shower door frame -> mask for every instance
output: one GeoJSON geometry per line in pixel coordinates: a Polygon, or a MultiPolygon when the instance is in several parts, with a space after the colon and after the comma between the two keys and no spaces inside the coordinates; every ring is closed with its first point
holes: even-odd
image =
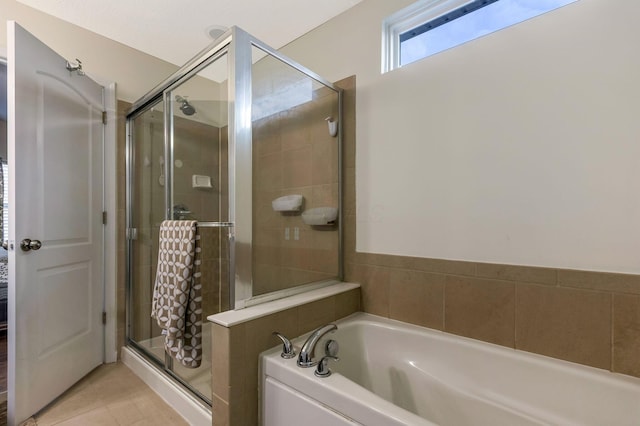
{"type": "MultiPolygon", "coordinates": [[[[247,36],[247,50],[241,53],[248,57],[248,71],[243,69],[248,77],[248,85],[244,88],[249,97],[248,106],[249,123],[251,123],[252,91],[252,55],[251,48],[255,47],[285,64],[334,91],[338,97],[338,132],[336,136],[338,147],[338,214],[337,218],[338,230],[338,275],[333,279],[303,284],[269,293],[254,296],[252,292],[253,287],[252,276],[252,235],[253,223],[251,217],[246,220],[236,221],[236,230],[246,229],[249,235],[246,239],[247,250],[249,257],[238,262],[237,254],[235,263],[236,281],[229,282],[235,294],[235,300],[232,300],[231,309],[241,309],[331,285],[342,281],[344,276],[343,241],[343,217],[343,128],[342,124],[343,112],[343,90],[314,72],[292,60],[266,44],[240,29],[234,27],[232,28],[247,36]],[[238,281],[238,275],[248,277],[248,279],[238,281]]],[[[248,175],[252,177],[252,123],[249,129],[248,175]]],[[[246,190],[248,194],[252,194],[251,180],[246,190]]],[[[237,194],[242,194],[242,191],[235,190],[237,194]]],[[[230,281],[234,276],[230,274],[230,281]]],[[[231,184],[229,189],[231,194],[231,184]]]]}
{"type": "MultiPolygon", "coordinates": [[[[151,105],[161,102],[163,106],[163,132],[164,168],[165,182],[172,182],[173,176],[173,103],[170,96],[173,89],[195,75],[201,70],[231,51],[231,39],[225,35],[220,42],[216,42],[215,46],[204,50],[193,60],[188,63],[178,71],[138,101],[132,105],[127,114],[126,129],[126,240],[126,305],[125,313],[126,329],[126,344],[134,348],[148,360],[174,380],[187,389],[210,407],[212,403],[211,398],[202,394],[185,380],[173,371],[173,360],[166,352],[164,360],[159,359],[147,349],[131,338],[130,327],[133,309],[132,291],[131,286],[133,282],[132,245],[133,237],[133,202],[135,195],[133,187],[134,167],[135,162],[133,140],[134,127],[133,120],[140,115],[146,112],[151,105]]],[[[164,219],[172,219],[172,185],[165,185],[164,198],[164,219]]],[[[229,222],[213,222],[208,225],[229,229],[230,235],[233,229],[229,222]]]]}
{"type": "MultiPolygon", "coordinates": [[[[218,222],[219,226],[229,228],[229,269],[228,278],[230,310],[239,309],[338,282],[343,276],[343,215],[342,202],[343,196],[342,181],[342,125],[338,126],[337,142],[338,146],[338,273],[336,279],[302,285],[288,289],[253,297],[252,292],[252,234],[253,230],[252,209],[252,165],[252,48],[255,47],[336,92],[338,99],[338,120],[342,122],[342,90],[310,70],[291,60],[241,29],[234,26],[169,77],[133,104],[126,115],[126,264],[126,343],[134,348],[209,405],[211,401],[171,371],[171,362],[168,358],[163,364],[130,337],[132,305],[132,227],[133,223],[132,206],[135,195],[132,188],[133,168],[133,119],[146,111],[148,107],[162,99],[164,108],[164,170],[167,182],[171,182],[173,158],[173,133],[172,129],[173,105],[169,96],[172,90],[224,55],[228,55],[228,172],[229,208],[227,222],[218,222]]],[[[165,185],[165,219],[171,219],[171,185],[165,185]]]]}

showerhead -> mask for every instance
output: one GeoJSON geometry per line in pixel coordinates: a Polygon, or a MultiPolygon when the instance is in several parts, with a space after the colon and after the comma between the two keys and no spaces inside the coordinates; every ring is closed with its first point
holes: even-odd
{"type": "Polygon", "coordinates": [[[176,101],[181,103],[180,107],[179,108],[182,112],[184,114],[188,116],[189,116],[193,115],[196,111],[196,109],[188,102],[186,98],[182,97],[183,96],[176,95],[175,100],[176,98],[176,101]]]}
{"type": "Polygon", "coordinates": [[[193,115],[196,111],[194,107],[186,101],[180,106],[180,110],[186,115],[189,116],[193,115]]]}

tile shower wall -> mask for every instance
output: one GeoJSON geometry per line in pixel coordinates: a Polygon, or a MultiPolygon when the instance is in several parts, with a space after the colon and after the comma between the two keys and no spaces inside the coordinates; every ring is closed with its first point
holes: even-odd
{"type": "Polygon", "coordinates": [[[323,88],[314,92],[313,100],[295,107],[253,122],[254,209],[253,295],[259,295],[315,281],[334,278],[338,275],[338,226],[312,227],[304,224],[300,212],[275,212],[272,207],[272,200],[284,195],[299,194],[304,196],[303,210],[318,207],[337,207],[339,194],[338,187],[338,140],[330,136],[325,118],[338,116],[336,92],[323,88]]]}
{"type": "Polygon", "coordinates": [[[130,336],[138,341],[147,339],[153,336],[159,335],[160,331],[155,322],[151,320],[151,304],[145,302],[150,301],[152,296],[152,283],[156,269],[158,245],[158,231],[159,223],[164,219],[164,187],[158,182],[162,175],[163,163],[163,142],[164,132],[162,120],[162,113],[153,113],[135,125],[135,138],[138,143],[133,157],[135,174],[133,189],[135,200],[133,212],[133,222],[137,230],[137,236],[132,242],[133,285],[132,290],[132,300],[136,307],[131,312],[130,336]]]}
{"type": "MultiPolygon", "coordinates": [[[[220,166],[222,158],[220,128],[180,117],[174,115],[174,176],[173,199],[174,205],[184,205],[191,213],[185,218],[203,221],[220,221],[221,182],[220,166]],[[193,188],[192,175],[205,175],[211,178],[212,188],[193,188]]],[[[204,317],[221,311],[221,236],[226,236],[225,229],[200,227],[198,231],[200,235],[201,259],[202,306],[204,317]]],[[[155,274],[155,259],[153,273],[155,274]]]]}
{"type": "Polygon", "coordinates": [[[355,213],[355,77],[339,83],[345,89],[344,143],[345,281],[361,283],[362,309],[366,312],[455,334],[634,376],[640,377],[640,275],[634,275],[444,260],[363,253],[355,251],[356,218],[355,213]]]}

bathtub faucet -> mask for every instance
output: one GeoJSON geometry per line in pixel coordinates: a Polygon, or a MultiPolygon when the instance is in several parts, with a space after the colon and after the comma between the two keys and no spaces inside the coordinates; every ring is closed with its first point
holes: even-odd
{"type": "Polygon", "coordinates": [[[314,354],[316,345],[321,338],[328,333],[337,330],[337,326],[334,324],[328,324],[315,329],[305,342],[300,351],[297,363],[298,366],[305,368],[312,367],[318,364],[318,361],[313,361],[314,354]]]}

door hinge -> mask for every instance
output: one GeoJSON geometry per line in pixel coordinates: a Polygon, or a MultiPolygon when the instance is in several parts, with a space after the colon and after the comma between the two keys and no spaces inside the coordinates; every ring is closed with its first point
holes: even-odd
{"type": "Polygon", "coordinates": [[[107,321],[107,314],[106,312],[102,312],[102,324],[105,325],[106,325],[107,321]]]}
{"type": "Polygon", "coordinates": [[[105,126],[107,123],[107,113],[108,112],[104,111],[102,113],[102,121],[105,126]]]}
{"type": "Polygon", "coordinates": [[[103,225],[106,225],[107,223],[107,213],[108,212],[104,211],[102,213],[102,221],[103,225]]]}

